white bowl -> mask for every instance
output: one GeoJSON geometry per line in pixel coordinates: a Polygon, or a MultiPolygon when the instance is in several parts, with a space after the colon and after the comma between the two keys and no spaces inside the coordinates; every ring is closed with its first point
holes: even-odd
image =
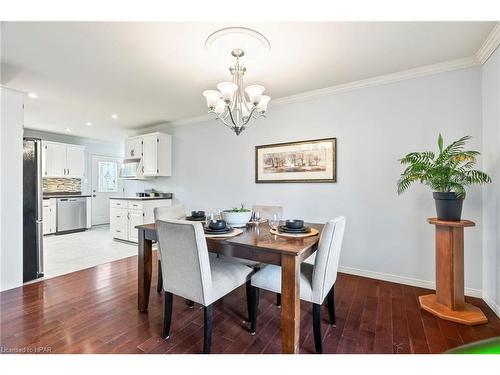
{"type": "Polygon", "coordinates": [[[245,212],[229,212],[223,211],[222,216],[223,214],[223,219],[226,221],[229,226],[236,227],[245,227],[248,222],[250,221],[251,217],[251,211],[245,212]]]}

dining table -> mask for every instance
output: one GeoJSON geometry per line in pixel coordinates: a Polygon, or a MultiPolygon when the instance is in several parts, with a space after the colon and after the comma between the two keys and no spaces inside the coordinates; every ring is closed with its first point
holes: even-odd
{"type": "MultiPolygon", "coordinates": [[[[314,236],[297,238],[286,237],[271,233],[268,222],[245,227],[242,233],[233,237],[219,238],[207,237],[207,245],[210,252],[246,259],[263,263],[281,266],[281,330],[282,352],[286,354],[299,354],[300,324],[300,268],[303,261],[316,251],[319,239],[319,234],[314,236]]],[[[151,285],[152,267],[152,247],[157,238],[155,223],[136,226],[138,233],[138,308],[140,312],[147,312],[151,285]]],[[[324,224],[306,223],[307,226],[317,229],[321,233],[324,224]]]]}

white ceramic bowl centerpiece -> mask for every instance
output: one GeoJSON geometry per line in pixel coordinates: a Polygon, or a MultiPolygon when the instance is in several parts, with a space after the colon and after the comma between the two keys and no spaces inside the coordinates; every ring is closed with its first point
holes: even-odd
{"type": "Polygon", "coordinates": [[[229,226],[236,227],[245,227],[248,222],[250,221],[251,217],[251,210],[244,207],[243,203],[240,208],[235,208],[228,210],[224,210],[222,213],[223,218],[229,226]]]}

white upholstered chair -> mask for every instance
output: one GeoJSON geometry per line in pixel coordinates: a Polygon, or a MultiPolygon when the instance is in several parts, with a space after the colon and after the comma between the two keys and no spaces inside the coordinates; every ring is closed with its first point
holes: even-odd
{"type": "MultiPolygon", "coordinates": [[[[154,216],[155,220],[165,220],[178,219],[178,220],[186,218],[186,211],[184,205],[180,204],[175,204],[171,206],[162,207],[158,207],[154,209],[154,216]]],[[[162,280],[161,261],[159,256],[158,259],[158,267],[157,288],[157,292],[161,294],[162,288],[162,280]]],[[[191,302],[187,303],[192,306],[191,302]]]]}
{"type": "MultiPolygon", "coordinates": [[[[247,266],[234,262],[230,262],[214,257],[209,257],[206,240],[202,224],[198,222],[191,222],[183,220],[156,220],[156,227],[159,244],[159,249],[162,265],[164,297],[165,298],[163,335],[165,339],[169,337],[172,312],[173,294],[198,303],[204,306],[204,353],[210,353],[212,325],[213,303],[240,286],[247,283],[247,304],[249,313],[254,311],[255,300],[250,298],[254,295],[249,292],[251,288],[250,279],[253,270],[247,266]]],[[[253,316],[249,320],[254,321],[253,316]]]]}
{"type": "MultiPolygon", "coordinates": [[[[321,319],[320,315],[322,302],[327,298],[331,325],[335,326],[334,295],[334,285],[336,280],[341,248],[345,228],[346,218],[341,216],[327,222],[321,234],[319,241],[315,259],[313,264],[304,262],[301,264],[300,287],[300,299],[313,303],[313,328],[316,352],[322,353],[321,325],[321,319]]],[[[281,293],[281,267],[273,265],[265,266],[253,276],[251,280],[252,288],[251,293],[257,301],[253,306],[255,310],[248,315],[254,317],[251,321],[251,332],[255,334],[256,326],[256,320],[258,301],[258,293],[259,289],[263,289],[278,293],[281,293]]]]}

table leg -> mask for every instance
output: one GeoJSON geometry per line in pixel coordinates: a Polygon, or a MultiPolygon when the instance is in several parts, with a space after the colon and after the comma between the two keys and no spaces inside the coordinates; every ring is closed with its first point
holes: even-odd
{"type": "Polygon", "coordinates": [[[282,349],[283,353],[288,354],[295,354],[299,353],[300,323],[300,264],[299,257],[291,255],[286,255],[282,254],[281,258],[282,276],[281,309],[281,327],[282,349]]]}
{"type": "Polygon", "coordinates": [[[145,231],[139,228],[138,255],[138,308],[140,312],[146,312],[148,307],[152,270],[152,241],[145,238],[145,231]]]}

